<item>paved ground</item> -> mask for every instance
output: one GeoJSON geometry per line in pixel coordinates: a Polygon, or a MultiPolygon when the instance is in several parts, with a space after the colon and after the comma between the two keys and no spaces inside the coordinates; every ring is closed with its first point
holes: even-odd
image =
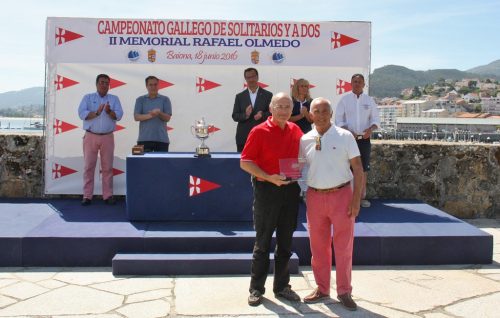
{"type": "MultiPolygon", "coordinates": [[[[417,266],[355,266],[353,274],[353,296],[359,307],[357,312],[349,312],[343,309],[335,299],[328,300],[321,304],[309,305],[302,303],[291,303],[275,299],[272,294],[267,294],[264,303],[258,307],[251,307],[246,304],[249,276],[216,276],[194,277],[185,276],[165,277],[113,277],[110,268],[0,268],[0,317],[100,317],[104,318],[121,317],[312,317],[427,317],[431,318],[452,317],[500,317],[500,220],[480,219],[469,221],[494,236],[494,263],[489,265],[417,266]]],[[[314,279],[310,267],[301,267],[301,273],[292,278],[292,287],[303,297],[314,288],[314,279]]],[[[270,283],[266,289],[272,290],[270,283]]]]}

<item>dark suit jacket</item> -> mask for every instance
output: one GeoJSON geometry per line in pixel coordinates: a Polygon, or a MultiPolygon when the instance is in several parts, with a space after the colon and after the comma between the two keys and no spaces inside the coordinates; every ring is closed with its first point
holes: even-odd
{"type": "Polygon", "coordinates": [[[255,126],[265,121],[270,116],[269,107],[273,94],[262,88],[259,87],[252,113],[247,120],[245,111],[247,107],[251,102],[249,93],[247,89],[236,95],[232,115],[233,120],[237,122],[236,141],[236,145],[244,145],[251,129],[255,126]],[[263,115],[261,119],[257,121],[253,118],[258,111],[262,111],[263,115]]]}

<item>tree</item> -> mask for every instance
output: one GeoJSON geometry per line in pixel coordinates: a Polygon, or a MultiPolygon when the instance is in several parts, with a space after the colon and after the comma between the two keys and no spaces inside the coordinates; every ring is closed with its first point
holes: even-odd
{"type": "Polygon", "coordinates": [[[477,82],[478,81],[469,81],[468,84],[469,89],[471,89],[476,88],[477,82]]]}
{"type": "Polygon", "coordinates": [[[482,109],[481,105],[479,104],[475,104],[474,108],[474,112],[477,113],[481,113],[482,109]]]}
{"type": "Polygon", "coordinates": [[[416,85],[413,89],[411,97],[414,98],[421,97],[422,95],[422,94],[419,87],[417,86],[416,85]]]}
{"type": "Polygon", "coordinates": [[[458,91],[459,94],[465,95],[471,92],[471,89],[468,87],[461,87],[458,91]]]}

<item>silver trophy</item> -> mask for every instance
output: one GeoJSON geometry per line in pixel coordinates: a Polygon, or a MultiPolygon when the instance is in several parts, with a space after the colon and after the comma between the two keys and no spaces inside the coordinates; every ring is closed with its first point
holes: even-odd
{"type": "Polygon", "coordinates": [[[208,146],[205,145],[204,141],[208,138],[210,133],[214,126],[206,124],[206,123],[203,116],[201,120],[197,120],[195,121],[195,125],[191,126],[191,131],[193,135],[197,138],[201,140],[201,143],[196,149],[195,157],[201,158],[204,157],[211,157],[210,152],[208,146]]]}

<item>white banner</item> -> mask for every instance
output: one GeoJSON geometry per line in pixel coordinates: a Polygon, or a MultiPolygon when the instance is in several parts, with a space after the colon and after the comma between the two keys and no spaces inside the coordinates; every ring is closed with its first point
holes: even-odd
{"type": "MultiPolygon", "coordinates": [[[[49,194],[81,194],[83,175],[82,136],[82,123],[77,114],[77,109],[83,95],[96,91],[95,78],[97,74],[106,73],[111,77],[110,93],[119,96],[125,113],[115,132],[114,194],[125,194],[125,159],[137,139],[139,124],[132,119],[136,97],[146,94],[144,79],[151,74],[160,78],[160,94],[168,96],[172,100],[173,116],[168,125],[171,151],[193,152],[199,141],[191,135],[191,125],[202,117],[217,128],[206,142],[212,152],[236,152],[235,137],[236,124],[231,117],[235,95],[244,89],[243,69],[255,66],[259,72],[259,84],[274,93],[281,91],[289,92],[294,81],[300,78],[310,80],[312,97],[322,96],[331,99],[334,107],[343,93],[350,92],[350,77],[355,73],[369,74],[370,58],[370,22],[323,22],[319,23],[216,21],[130,20],[111,20],[68,18],[48,18],[47,25],[46,58],[47,64],[47,110],[46,169],[45,192],[49,194]],[[190,45],[165,41],[155,46],[153,38],[173,38],[184,38],[190,45]],[[298,41],[299,46],[277,47],[277,40],[298,41]],[[294,28],[301,29],[302,25],[313,34],[291,36],[294,28]],[[182,53],[183,58],[168,59],[168,54],[171,50],[182,53]],[[264,26],[267,33],[280,28],[281,36],[264,36],[264,26]],[[200,50],[216,58],[196,59],[200,50]],[[266,40],[266,46],[258,46],[255,39],[266,40]],[[235,59],[221,58],[225,53],[234,54],[235,59]],[[155,59],[151,57],[151,50],[155,50],[155,59]],[[242,35],[244,26],[248,35],[242,35]],[[223,25],[227,34],[222,35],[223,25]],[[236,24],[240,30],[236,36],[236,24]]],[[[101,194],[99,163],[96,171],[95,194],[101,194]]]]}

